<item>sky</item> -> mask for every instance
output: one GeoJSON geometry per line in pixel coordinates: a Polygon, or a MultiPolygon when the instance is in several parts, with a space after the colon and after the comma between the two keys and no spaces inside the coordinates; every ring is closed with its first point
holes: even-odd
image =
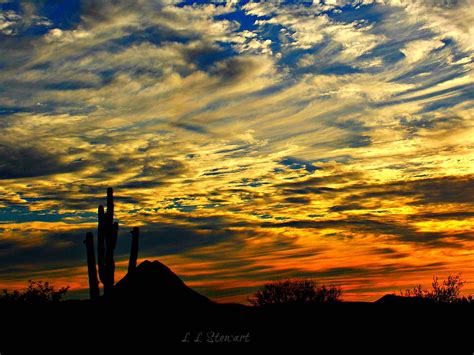
{"type": "Polygon", "coordinates": [[[262,283],[287,278],[308,278],[342,287],[344,300],[369,300],[416,285],[430,286],[432,277],[460,273],[466,281],[465,292],[474,294],[474,0],[388,0],[266,1],[64,0],[0,1],[0,287],[24,288],[28,279],[48,281],[57,286],[71,285],[70,297],[88,297],[84,236],[89,230],[95,233],[97,204],[104,203],[106,187],[114,186],[120,231],[116,253],[117,279],[127,270],[131,226],[141,227],[139,259],[159,259],[177,273],[188,285],[217,301],[244,302],[262,283]]]}

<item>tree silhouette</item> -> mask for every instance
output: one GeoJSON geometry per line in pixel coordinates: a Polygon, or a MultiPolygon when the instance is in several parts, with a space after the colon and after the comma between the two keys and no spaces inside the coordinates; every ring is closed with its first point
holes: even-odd
{"type": "Polygon", "coordinates": [[[342,290],[335,286],[326,287],[325,285],[318,287],[314,281],[305,279],[293,279],[289,280],[279,281],[266,284],[253,295],[253,298],[249,298],[249,302],[255,306],[261,306],[273,304],[306,304],[311,303],[315,304],[322,303],[333,303],[341,301],[342,290]]]}
{"type": "Polygon", "coordinates": [[[51,303],[57,303],[61,301],[69,289],[69,286],[61,288],[57,290],[47,282],[29,280],[29,284],[27,288],[23,290],[15,290],[12,292],[7,291],[5,288],[0,296],[0,303],[23,303],[37,305],[51,303]]]}
{"type": "Polygon", "coordinates": [[[424,290],[420,284],[411,289],[401,291],[401,295],[407,297],[413,297],[426,299],[433,302],[440,303],[447,303],[472,302],[472,296],[465,297],[461,297],[460,294],[462,287],[464,286],[465,280],[461,279],[461,275],[449,275],[448,278],[440,283],[438,276],[433,276],[432,289],[430,290],[424,290]]]}

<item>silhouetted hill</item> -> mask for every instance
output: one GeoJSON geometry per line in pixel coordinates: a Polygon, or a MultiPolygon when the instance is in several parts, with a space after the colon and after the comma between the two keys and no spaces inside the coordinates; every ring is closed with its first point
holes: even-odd
{"type": "Polygon", "coordinates": [[[418,297],[407,297],[390,294],[387,294],[382,297],[374,302],[376,304],[382,304],[390,306],[401,305],[408,306],[425,305],[429,305],[433,304],[433,301],[429,299],[418,297]]]}
{"type": "Polygon", "coordinates": [[[211,300],[186,286],[182,280],[166,266],[158,261],[149,261],[147,260],[138,265],[134,272],[128,274],[117,283],[114,288],[114,298],[115,302],[125,303],[138,301],[142,305],[150,305],[156,308],[170,307],[172,305],[189,308],[190,307],[201,307],[213,304],[211,300]]]}
{"type": "Polygon", "coordinates": [[[216,303],[186,286],[183,281],[166,266],[157,261],[145,261],[116,284],[114,294],[116,302],[104,302],[92,303],[86,300],[63,302],[42,307],[29,307],[21,305],[1,307],[0,352],[7,354],[33,353],[38,344],[49,344],[48,353],[88,353],[96,351],[100,353],[122,353],[127,346],[130,350],[125,353],[135,354],[161,352],[166,348],[164,344],[203,343],[229,342],[238,343],[263,344],[267,347],[285,345],[311,345],[318,349],[331,348],[333,353],[350,353],[374,350],[379,354],[388,349],[404,353],[421,348],[425,354],[429,348],[439,351],[445,345],[450,349],[444,353],[457,354],[456,348],[468,348],[470,355],[474,349],[471,327],[461,325],[474,317],[474,305],[424,303],[420,306],[420,300],[387,294],[375,302],[345,302],[329,304],[289,304],[260,307],[216,303]],[[59,340],[65,342],[66,348],[52,346],[59,340]]]}

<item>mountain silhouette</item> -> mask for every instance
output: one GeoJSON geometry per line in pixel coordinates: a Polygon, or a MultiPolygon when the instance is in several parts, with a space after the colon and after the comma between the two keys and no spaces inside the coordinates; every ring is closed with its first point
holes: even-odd
{"type": "Polygon", "coordinates": [[[433,304],[433,301],[425,298],[417,297],[407,297],[391,294],[387,294],[373,302],[376,304],[381,304],[394,306],[397,305],[409,306],[433,304]]]}
{"type": "Polygon", "coordinates": [[[145,304],[163,305],[168,307],[174,305],[181,307],[201,307],[209,306],[214,304],[211,300],[188,287],[175,273],[165,265],[158,261],[153,261],[145,260],[132,272],[125,275],[114,287],[114,301],[123,303],[133,301],[139,301],[142,305],[145,304]]]}
{"type": "MultiPolygon", "coordinates": [[[[286,304],[257,307],[214,302],[190,288],[169,268],[160,262],[146,260],[122,278],[114,287],[111,299],[101,298],[98,303],[87,300],[72,300],[40,306],[8,305],[0,308],[2,323],[0,327],[2,338],[2,348],[12,348],[7,353],[27,353],[29,346],[46,343],[52,344],[59,339],[73,345],[75,352],[89,353],[92,348],[98,353],[122,352],[125,347],[133,354],[146,353],[151,349],[164,349],[165,344],[224,342],[248,338],[252,344],[288,344],[292,345],[307,341],[319,347],[333,348],[335,352],[351,352],[358,348],[367,352],[367,346],[379,346],[380,342],[396,348],[403,354],[415,344],[426,347],[439,345],[432,339],[460,339],[457,343],[472,346],[472,342],[462,340],[472,338],[471,327],[452,327],[474,317],[474,308],[468,304],[443,305],[395,295],[386,295],[375,302],[344,302],[329,304],[286,304]],[[17,342],[19,334],[29,341],[17,342]]],[[[52,347],[48,353],[64,353],[64,347],[52,347]]]]}

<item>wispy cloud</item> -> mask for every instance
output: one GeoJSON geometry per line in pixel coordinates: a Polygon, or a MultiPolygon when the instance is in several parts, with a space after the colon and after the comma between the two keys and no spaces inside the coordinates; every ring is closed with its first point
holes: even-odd
{"type": "Polygon", "coordinates": [[[143,256],[164,258],[193,285],[218,298],[239,299],[263,281],[280,277],[309,276],[346,285],[348,297],[372,298],[392,285],[396,289],[443,271],[462,271],[468,279],[474,272],[465,266],[472,247],[474,134],[473,129],[474,80],[472,74],[472,2],[399,2],[391,1],[297,2],[201,2],[107,0],[54,2],[0,1],[0,218],[2,256],[1,281],[9,285],[31,277],[33,267],[58,280],[59,274],[72,276],[76,288],[86,287],[88,281],[79,276],[83,266],[82,243],[84,231],[93,229],[94,212],[107,186],[117,187],[117,215],[126,233],[128,226],[140,224],[144,233],[143,256]]]}

